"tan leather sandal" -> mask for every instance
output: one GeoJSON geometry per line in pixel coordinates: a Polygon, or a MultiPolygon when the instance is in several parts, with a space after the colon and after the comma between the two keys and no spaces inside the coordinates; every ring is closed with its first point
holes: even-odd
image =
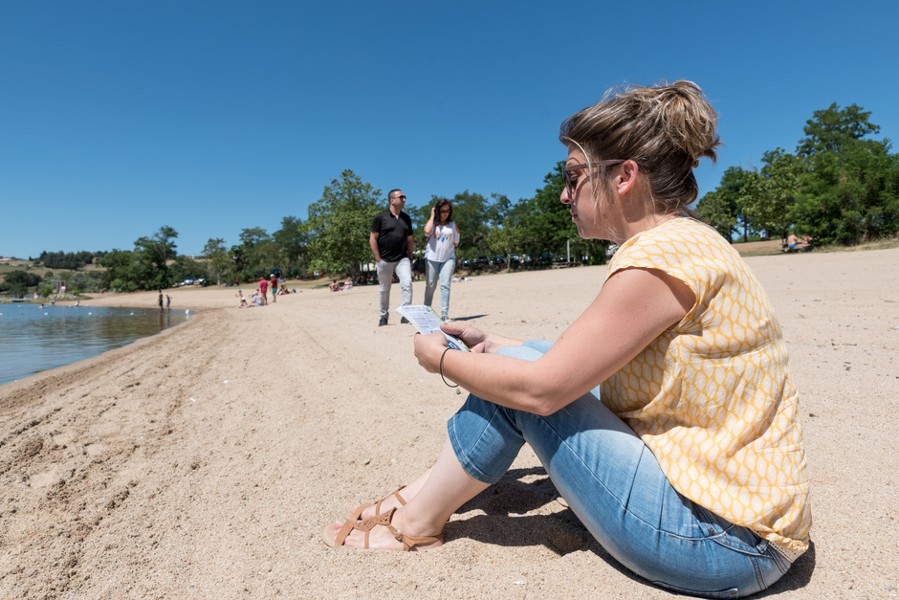
{"type": "Polygon", "coordinates": [[[402,485],[395,491],[381,498],[373,503],[365,503],[358,506],[353,510],[348,519],[354,521],[360,519],[363,512],[372,506],[375,506],[375,516],[381,515],[381,507],[384,502],[393,496],[398,500],[401,506],[405,506],[407,502],[400,493],[406,486],[402,485]]]}
{"type": "Polygon", "coordinates": [[[369,549],[369,536],[372,529],[379,526],[387,527],[395,539],[403,544],[402,551],[423,550],[430,546],[442,543],[444,538],[444,531],[435,536],[422,536],[418,537],[405,535],[398,530],[390,523],[397,509],[395,507],[386,513],[365,519],[345,521],[334,539],[329,536],[333,533],[332,525],[326,526],[322,533],[323,540],[328,546],[336,548],[344,545],[347,538],[354,529],[364,532],[364,540],[363,549],[369,549]]]}

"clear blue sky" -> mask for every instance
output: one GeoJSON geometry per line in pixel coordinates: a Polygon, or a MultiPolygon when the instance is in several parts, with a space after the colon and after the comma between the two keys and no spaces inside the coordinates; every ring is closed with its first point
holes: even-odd
{"type": "Polygon", "coordinates": [[[285,215],[307,218],[307,207],[346,168],[382,191],[402,186],[412,207],[463,191],[504,194],[515,200],[532,197],[564,152],[556,137],[561,119],[598,99],[611,85],[691,78],[702,86],[719,113],[723,146],[717,166],[704,163],[697,172],[702,193],[713,190],[727,166],[757,167],[764,151],[780,146],[793,152],[808,118],[833,103],[862,105],[882,129],[878,137],[899,138],[898,2],[662,2],[394,1],[70,0],[0,0],[0,256],[35,257],[42,251],[133,249],[134,241],[168,224],[176,229],[179,254],[196,254],[214,236],[234,245],[242,228],[261,227],[274,233],[285,215]]]}

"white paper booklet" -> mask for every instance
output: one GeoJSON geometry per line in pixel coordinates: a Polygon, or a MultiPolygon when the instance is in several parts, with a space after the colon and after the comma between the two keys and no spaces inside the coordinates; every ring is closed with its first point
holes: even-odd
{"type": "Polygon", "coordinates": [[[424,305],[407,305],[396,308],[397,312],[413,324],[421,334],[441,333],[446,337],[449,347],[460,350],[469,351],[467,345],[460,339],[450,335],[440,329],[440,320],[437,314],[431,307],[424,305]]]}

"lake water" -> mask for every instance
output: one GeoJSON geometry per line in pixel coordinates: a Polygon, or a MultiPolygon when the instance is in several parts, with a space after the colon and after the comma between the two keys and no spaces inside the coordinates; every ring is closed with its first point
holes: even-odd
{"type": "Polygon", "coordinates": [[[69,364],[101,354],[107,350],[123,346],[143,337],[155,334],[168,327],[182,323],[191,316],[183,310],[162,311],[155,309],[143,309],[61,306],[46,306],[42,308],[38,303],[0,304],[0,384],[16,380],[44,370],[69,364]]]}

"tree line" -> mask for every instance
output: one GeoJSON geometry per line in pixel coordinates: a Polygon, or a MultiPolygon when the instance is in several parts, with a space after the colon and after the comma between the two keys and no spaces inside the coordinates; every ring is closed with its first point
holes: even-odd
{"type": "Polygon", "coordinates": [[[881,129],[870,120],[871,113],[854,104],[842,109],[835,103],[826,109],[817,111],[804,127],[804,137],[800,139],[793,154],[781,148],[765,152],[757,169],[733,167],[726,170],[718,187],[702,197],[695,209],[699,216],[728,238],[747,240],[754,237],[786,239],[790,232],[811,236],[817,244],[852,245],[897,235],[899,231],[899,155],[891,153],[890,139],[872,139],[881,129]]]}
{"type": "MultiPolygon", "coordinates": [[[[701,197],[693,211],[730,240],[784,238],[791,232],[813,237],[816,244],[851,245],[899,234],[899,156],[890,153],[891,141],[871,138],[880,131],[866,111],[854,104],[844,108],[836,104],[812,114],[793,154],[779,147],[763,154],[760,168],[727,168],[717,188],[701,197]]],[[[81,268],[88,255],[104,269],[69,276],[68,289],[76,291],[164,289],[190,276],[218,284],[254,280],[275,270],[290,278],[324,274],[357,277],[373,261],[368,242],[370,220],[388,205],[381,192],[348,168],[324,187],[321,198],[309,205],[306,220],[293,216],[283,216],[279,229],[271,233],[260,227],[242,229],[237,244],[228,246],[222,238],[209,238],[200,257],[193,258],[177,254],[177,233],[170,225],[135,241],[133,249],[91,253],[42,253],[38,262],[49,268],[81,268]]],[[[607,242],[579,239],[566,207],[558,201],[564,185],[563,161],[556,163],[532,198],[512,202],[502,194],[484,195],[466,190],[450,198],[463,238],[457,255],[461,262],[485,256],[501,258],[499,266],[524,268],[561,260],[594,265],[605,261],[607,242]]],[[[423,228],[436,197],[419,207],[406,207],[418,235],[416,248],[424,248],[423,228]]],[[[28,281],[43,292],[52,289],[52,271],[39,282],[28,281]]],[[[23,277],[12,277],[21,286],[23,277]]]]}

